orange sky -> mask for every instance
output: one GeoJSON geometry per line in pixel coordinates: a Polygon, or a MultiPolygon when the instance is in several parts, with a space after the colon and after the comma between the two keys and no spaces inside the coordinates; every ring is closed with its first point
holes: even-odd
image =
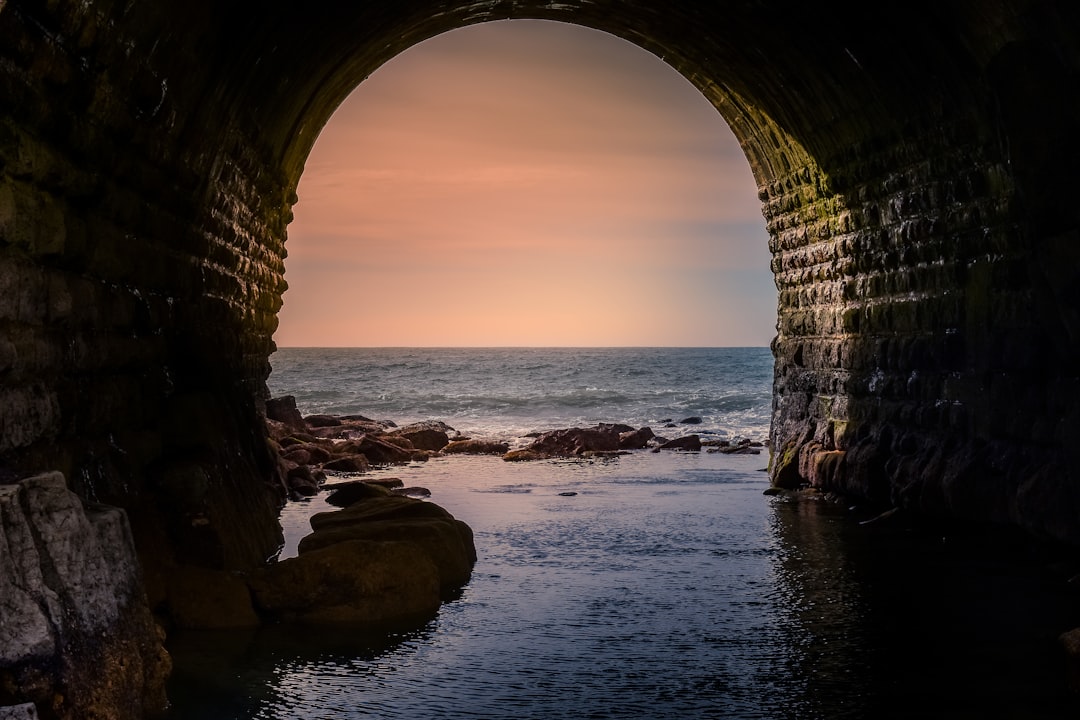
{"type": "Polygon", "coordinates": [[[436,37],[395,57],[356,89],[323,130],[307,163],[287,244],[286,278],[289,283],[275,341],[282,346],[767,346],[774,334],[776,299],[759,200],[746,160],[722,118],[688,82],[654,56],[613,36],[574,26],[538,21],[511,21],[474,26],[436,37]]]}

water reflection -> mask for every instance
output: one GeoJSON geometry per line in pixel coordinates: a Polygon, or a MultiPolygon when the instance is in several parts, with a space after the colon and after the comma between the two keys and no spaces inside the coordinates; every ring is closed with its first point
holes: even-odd
{"type": "Polygon", "coordinates": [[[256,633],[180,635],[171,642],[176,661],[174,718],[733,718],[823,720],[866,718],[1080,718],[1080,705],[1064,683],[1065,662],[1055,643],[1057,634],[1080,623],[1063,585],[1025,545],[985,533],[936,532],[895,521],[862,525],[843,507],[816,501],[792,502],[761,497],[766,481],[755,458],[642,455],[607,465],[538,464],[512,467],[496,458],[433,463],[422,472],[441,503],[474,528],[481,557],[470,585],[427,626],[372,636],[274,627],[256,633]]]}
{"type": "Polygon", "coordinates": [[[942,531],[898,521],[859,525],[841,508],[826,502],[777,502],[771,523],[783,550],[775,556],[776,591],[790,614],[791,636],[784,669],[802,682],[799,717],[856,718],[1080,718],[1080,702],[1065,683],[1066,665],[1055,636],[1078,623],[1077,607],[1058,577],[1048,571],[1045,558],[1014,537],[973,529],[942,531]]]}

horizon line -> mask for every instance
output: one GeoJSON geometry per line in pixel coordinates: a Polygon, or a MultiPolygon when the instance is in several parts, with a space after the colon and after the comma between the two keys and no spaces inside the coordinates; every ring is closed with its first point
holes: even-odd
{"type": "Polygon", "coordinates": [[[579,350],[610,349],[769,349],[771,345],[703,345],[699,346],[667,345],[601,345],[593,346],[571,345],[284,345],[276,347],[275,351],[285,349],[575,349],[579,350]]]}

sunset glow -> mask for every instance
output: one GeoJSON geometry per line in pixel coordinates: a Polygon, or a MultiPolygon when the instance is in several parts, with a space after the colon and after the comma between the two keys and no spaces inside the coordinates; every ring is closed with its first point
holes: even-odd
{"type": "Polygon", "coordinates": [[[308,160],[287,242],[286,280],[290,283],[275,340],[281,346],[678,346],[767,345],[774,334],[776,300],[760,204],[747,162],[723,119],[689,83],[659,59],[613,36],[574,26],[546,22],[516,21],[475,26],[436,37],[396,57],[359,86],[328,123],[308,160]]]}

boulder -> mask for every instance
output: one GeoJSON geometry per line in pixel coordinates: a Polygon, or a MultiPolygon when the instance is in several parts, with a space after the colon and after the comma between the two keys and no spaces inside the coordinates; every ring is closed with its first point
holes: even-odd
{"type": "Polygon", "coordinates": [[[260,624],[260,620],[254,610],[247,584],[241,579],[224,571],[184,566],[175,569],[170,575],[168,591],[168,601],[170,616],[178,627],[189,629],[215,629],[253,627],[260,624]]]}
{"type": "Polygon", "coordinates": [[[645,448],[648,444],[649,440],[653,438],[654,434],[650,427],[644,427],[636,430],[632,429],[628,431],[619,432],[619,448],[625,450],[640,449],[645,448]]]}
{"type": "Polygon", "coordinates": [[[522,451],[507,454],[503,459],[512,460],[581,456],[588,452],[618,451],[619,447],[619,434],[613,430],[603,430],[595,428],[568,428],[543,433],[522,451]]]}
{"type": "Polygon", "coordinates": [[[452,427],[440,421],[424,421],[403,426],[392,430],[387,436],[399,436],[408,439],[416,449],[431,451],[441,451],[449,442],[450,434],[456,432],[452,427]]]}
{"type": "Polygon", "coordinates": [[[603,423],[599,423],[593,428],[605,432],[612,432],[620,434],[636,430],[632,426],[624,424],[603,423]]]}
{"type": "Polygon", "coordinates": [[[364,454],[356,453],[351,453],[336,458],[336,459],[323,463],[322,469],[326,471],[353,473],[363,473],[368,471],[369,467],[369,463],[367,458],[364,454]]]}
{"type": "Polygon", "coordinates": [[[488,454],[501,455],[509,452],[509,447],[508,443],[492,440],[473,439],[451,441],[441,450],[445,454],[488,454]]]}
{"type": "Polygon", "coordinates": [[[698,435],[690,435],[667,441],[658,447],[658,449],[665,450],[679,450],[700,451],[702,446],[698,435]]]}
{"type": "Polygon", "coordinates": [[[127,516],[122,509],[83,502],[68,489],[61,473],[49,473],[0,486],[0,696],[5,703],[36,703],[39,708],[49,708],[49,718],[153,717],[166,708],[165,681],[171,664],[147,604],[127,516]]]}
{"type": "Polygon", "coordinates": [[[345,508],[361,501],[377,497],[386,497],[391,494],[389,489],[381,485],[370,484],[360,481],[337,484],[325,499],[327,503],[336,507],[345,508]]]}
{"type": "Polygon", "coordinates": [[[413,454],[402,448],[369,435],[364,435],[356,439],[345,442],[337,448],[339,452],[350,454],[362,454],[367,458],[368,462],[374,465],[399,464],[408,462],[413,458],[413,454]]]}
{"type": "Polygon", "coordinates": [[[422,487],[415,486],[413,487],[398,488],[391,490],[391,494],[398,496],[402,496],[416,498],[426,498],[431,496],[431,492],[429,489],[422,487]]]}
{"type": "Polygon", "coordinates": [[[276,421],[294,430],[302,430],[306,429],[303,417],[297,408],[294,396],[284,396],[267,400],[265,405],[266,419],[276,421]]]}
{"type": "Polygon", "coordinates": [[[319,487],[325,480],[325,473],[306,465],[300,465],[289,470],[286,479],[286,484],[288,489],[300,496],[309,497],[317,494],[319,487]]]}
{"type": "Polygon", "coordinates": [[[441,598],[440,572],[424,548],[413,542],[359,539],[353,539],[307,550],[296,557],[284,560],[251,573],[249,582],[256,605],[261,611],[278,620],[314,624],[343,624],[353,626],[384,626],[388,623],[409,622],[434,615],[440,606],[441,598]]]}
{"type": "Polygon", "coordinates": [[[406,497],[393,496],[384,498],[374,498],[359,502],[339,511],[315,514],[310,521],[314,532],[301,540],[299,544],[300,555],[337,544],[354,540],[407,543],[421,549],[437,568],[440,586],[443,592],[449,593],[461,587],[468,581],[476,555],[471,529],[438,505],[406,497]]]}
{"type": "Polygon", "coordinates": [[[683,419],[679,421],[679,424],[688,424],[695,425],[703,423],[703,418],[698,416],[692,416],[683,419]]]}
{"type": "Polygon", "coordinates": [[[302,419],[308,428],[315,428],[336,427],[342,425],[342,420],[336,416],[325,414],[308,415],[302,419]]]}

